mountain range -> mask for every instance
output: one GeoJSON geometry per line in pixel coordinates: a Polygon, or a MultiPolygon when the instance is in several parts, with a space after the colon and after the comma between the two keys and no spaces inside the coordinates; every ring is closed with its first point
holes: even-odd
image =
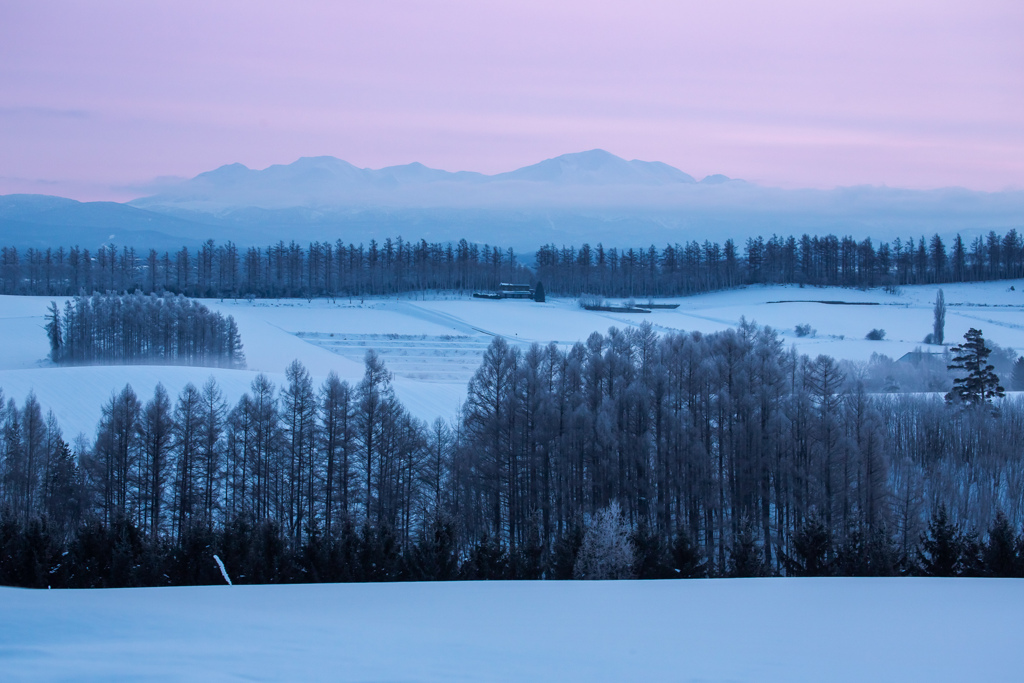
{"type": "Polygon", "coordinates": [[[978,192],[955,188],[925,191],[866,186],[825,190],[782,190],[713,174],[701,180],[662,162],[629,161],[602,150],[563,155],[505,173],[447,172],[418,163],[367,170],[333,157],[309,157],[259,170],[233,163],[162,188],[161,192],[125,203],[83,202],[41,195],[0,195],[0,243],[23,248],[79,245],[90,248],[109,242],[139,248],[174,249],[208,240],[234,240],[239,246],[264,245],[281,240],[362,242],[396,236],[440,242],[462,239],[505,246],[530,254],[544,243],[632,246],[711,239],[741,241],[752,235],[830,233],[889,240],[897,236],[971,234],[1024,226],[1024,191],[978,192]]]}

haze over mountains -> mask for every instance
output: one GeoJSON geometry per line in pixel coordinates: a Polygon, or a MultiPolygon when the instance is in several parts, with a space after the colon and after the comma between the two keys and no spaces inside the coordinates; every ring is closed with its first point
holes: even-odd
{"type": "Polygon", "coordinates": [[[980,232],[1024,227],[1024,191],[978,192],[955,188],[925,191],[863,186],[830,190],[782,190],[715,175],[699,180],[662,162],[628,161],[600,149],[548,159],[513,171],[492,175],[431,169],[419,163],[365,170],[333,157],[313,157],[257,170],[233,163],[127,203],[77,201],[40,195],[0,195],[0,227],[4,244],[21,247],[94,246],[108,242],[140,248],[173,249],[210,239],[234,241],[241,246],[264,245],[281,240],[362,242],[393,236],[442,242],[461,239],[512,247],[528,256],[543,243],[634,246],[709,239],[742,241],[752,235],[828,233],[887,239],[937,233],[946,237],[959,232],[966,238],[980,232]]]}

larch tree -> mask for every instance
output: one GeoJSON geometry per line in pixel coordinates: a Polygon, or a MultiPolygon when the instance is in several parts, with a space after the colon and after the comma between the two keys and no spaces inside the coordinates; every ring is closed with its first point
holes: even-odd
{"type": "Polygon", "coordinates": [[[336,516],[342,522],[348,517],[350,497],[352,486],[352,459],[354,448],[353,393],[349,383],[341,381],[332,370],[320,389],[319,402],[320,427],[319,434],[319,447],[323,454],[325,471],[323,484],[325,528],[327,535],[331,535],[336,516]]]}
{"type": "Polygon", "coordinates": [[[140,487],[143,526],[152,538],[156,538],[162,529],[163,502],[168,474],[170,453],[174,425],[172,420],[170,400],[166,390],[161,383],[157,383],[153,397],[144,407],[138,427],[139,435],[142,441],[142,461],[140,487]]]}

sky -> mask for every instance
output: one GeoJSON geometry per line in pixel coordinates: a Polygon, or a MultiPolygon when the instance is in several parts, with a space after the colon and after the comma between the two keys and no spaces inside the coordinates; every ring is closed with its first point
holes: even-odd
{"type": "Polygon", "coordinates": [[[447,170],[506,171],[565,153],[601,148],[628,159],[662,160],[698,178],[715,172],[771,186],[824,188],[865,184],[915,188],[958,186],[987,191],[1024,187],[1024,4],[1017,0],[859,0],[853,3],[812,0],[646,0],[642,3],[586,0],[431,0],[217,1],[6,0],[0,3],[0,193],[33,192],[87,199],[123,200],[153,192],[163,177],[189,177],[234,161],[255,168],[328,154],[371,169],[416,161],[447,170]]]}

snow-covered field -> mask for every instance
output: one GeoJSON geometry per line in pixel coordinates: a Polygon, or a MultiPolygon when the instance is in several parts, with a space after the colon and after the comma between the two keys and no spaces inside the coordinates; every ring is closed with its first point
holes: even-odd
{"type": "Polygon", "coordinates": [[[787,579],[585,582],[483,582],[258,586],[42,591],[0,588],[0,678],[6,681],[40,680],[535,681],[720,681],[761,683],[1021,681],[1019,646],[1023,637],[1024,581],[997,579],[787,579]]]}
{"type": "MultiPolygon", "coordinates": [[[[1022,673],[1015,654],[1024,634],[1024,582],[1016,580],[940,579],[789,579],[747,580],[304,585],[72,591],[34,591],[0,588],[0,680],[165,680],[540,681],[1019,681],[1022,673]]],[[[207,301],[238,321],[249,365],[246,370],[148,366],[54,368],[48,361],[43,317],[50,298],[0,297],[0,389],[20,403],[30,390],[56,415],[70,440],[80,432],[92,439],[102,404],[128,381],[145,401],[161,381],[174,397],[188,381],[200,386],[211,374],[233,403],[260,371],[281,385],[288,362],[301,359],[319,383],[331,370],[352,383],[361,379],[365,349],[376,348],[394,373],[398,397],[419,418],[453,417],[484,349],[495,334],[518,344],[584,341],[592,332],[649,322],[659,331],[727,329],[744,318],[774,327],[801,352],[865,360],[875,351],[896,358],[916,347],[930,330],[936,287],[904,287],[899,294],[831,288],[757,287],[674,300],[680,308],[641,314],[585,312],[572,300],[491,302],[450,296],[356,300],[207,301]],[[797,338],[794,328],[803,323],[817,329],[814,336],[797,338]],[[871,328],[885,328],[885,341],[864,340],[871,328]]],[[[1024,349],[1024,281],[943,286],[947,303],[946,341],[957,342],[970,326],[1000,345],[1024,349]]]]}
{"type": "MultiPolygon", "coordinates": [[[[265,373],[280,386],[286,365],[293,359],[301,359],[319,384],[331,370],[354,384],[363,374],[362,359],[368,347],[377,350],[395,376],[395,391],[409,410],[423,419],[452,418],[466,393],[466,385],[491,339],[497,334],[524,347],[534,342],[568,345],[614,326],[622,328],[648,320],[657,331],[684,330],[715,331],[737,326],[742,317],[774,328],[802,353],[865,361],[875,352],[897,358],[919,346],[931,328],[936,286],[903,287],[897,295],[882,291],[788,286],[755,287],[664,301],[681,304],[678,309],[639,314],[583,311],[572,299],[550,299],[548,303],[476,300],[449,294],[381,299],[205,301],[207,305],[236,318],[244,343],[249,369],[233,370],[155,366],[56,368],[48,362],[43,318],[50,297],[0,297],[0,389],[19,402],[33,389],[45,409],[53,409],[70,440],[80,432],[92,437],[102,404],[128,381],[145,401],[159,380],[174,397],[189,381],[199,386],[212,374],[232,404],[246,390],[257,372],[265,373]],[[865,334],[874,327],[886,330],[884,341],[866,341],[865,334]],[[795,326],[807,324],[816,330],[814,336],[796,337],[795,326]]],[[[947,305],[946,340],[955,344],[971,326],[982,329],[987,339],[1018,349],[1024,348],[1024,280],[943,285],[947,305]]]]}

